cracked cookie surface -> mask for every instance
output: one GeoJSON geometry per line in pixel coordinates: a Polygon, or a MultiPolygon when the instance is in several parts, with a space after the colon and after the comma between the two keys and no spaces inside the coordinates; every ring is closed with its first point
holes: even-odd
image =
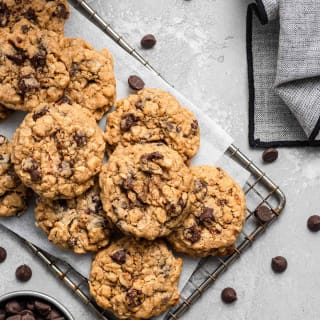
{"type": "Polygon", "coordinates": [[[60,198],[73,198],[82,194],[94,184],[94,178],[100,171],[104,155],[104,146],[103,133],[90,113],[77,104],[56,103],[54,104],[43,104],[27,115],[15,133],[14,137],[12,159],[17,173],[23,182],[41,196],[49,199],[60,198]]]}
{"type": "Polygon", "coordinates": [[[189,204],[188,195],[192,180],[192,175],[177,152],[162,144],[140,144],[124,147],[118,147],[103,167],[100,176],[101,197],[104,208],[108,216],[115,225],[126,234],[130,234],[136,237],[142,237],[150,240],[167,235],[185,218],[189,204]]]}
{"type": "Polygon", "coordinates": [[[62,53],[62,58],[65,63],[70,75],[70,82],[65,91],[65,96],[86,108],[93,114],[96,120],[100,120],[105,113],[113,106],[116,94],[116,84],[113,67],[113,57],[107,49],[100,51],[94,49],[82,39],[66,39],[64,45],[64,49],[62,53]]]}
{"type": "Polygon", "coordinates": [[[97,251],[102,248],[107,246],[109,242],[111,233],[111,225],[107,219],[100,199],[100,189],[97,183],[82,195],[76,198],[68,200],[63,199],[57,200],[52,200],[41,198],[38,201],[35,210],[36,223],[48,236],[49,241],[63,248],[72,250],[76,253],[82,254],[91,251],[97,251]]]}
{"type": "Polygon", "coordinates": [[[175,231],[169,235],[168,239],[176,251],[187,253],[192,256],[202,257],[210,255],[221,255],[230,254],[233,250],[233,245],[242,229],[246,216],[246,204],[244,192],[238,184],[224,171],[221,168],[209,166],[201,166],[197,167],[192,167],[191,171],[194,176],[192,191],[189,198],[191,203],[189,215],[175,231]]]}
{"type": "Polygon", "coordinates": [[[10,32],[8,29],[0,30],[1,35],[0,40],[0,102],[4,107],[17,110],[30,111],[37,107],[42,102],[53,102],[57,101],[63,96],[64,90],[69,84],[70,80],[70,76],[65,64],[61,59],[61,50],[64,44],[64,37],[58,35],[54,32],[50,31],[41,30],[36,27],[31,25],[25,18],[16,24],[10,32]]]}
{"type": "Polygon", "coordinates": [[[116,104],[114,112],[110,113],[107,117],[105,138],[106,138],[107,151],[110,155],[117,145],[127,146],[131,144],[153,142],[162,142],[178,152],[186,162],[197,153],[200,143],[200,131],[198,123],[193,113],[181,106],[177,100],[171,94],[159,89],[146,88],[124,99],[119,100],[116,104]]]}
{"type": "Polygon", "coordinates": [[[13,164],[11,162],[11,145],[6,137],[0,134],[0,217],[6,217],[20,215],[23,213],[26,208],[27,204],[27,188],[23,185],[21,181],[16,174],[14,170],[13,164]]]}
{"type": "Polygon", "coordinates": [[[0,0],[0,28],[12,28],[16,23],[22,19],[26,19],[30,23],[40,28],[54,31],[63,34],[65,21],[69,17],[70,9],[67,0],[50,0],[52,1],[44,0],[0,0]]]}
{"type": "Polygon", "coordinates": [[[108,248],[98,252],[93,261],[89,281],[91,294],[99,305],[104,308],[109,310],[121,319],[147,319],[165,312],[169,307],[177,304],[179,300],[178,283],[182,268],[182,259],[174,257],[162,240],[151,242],[144,240],[135,240],[131,238],[125,237],[111,244],[108,248]]]}

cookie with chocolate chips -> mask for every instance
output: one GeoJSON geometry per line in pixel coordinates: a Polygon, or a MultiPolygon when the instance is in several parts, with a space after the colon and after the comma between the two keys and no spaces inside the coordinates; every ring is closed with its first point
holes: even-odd
{"type": "Polygon", "coordinates": [[[16,216],[22,214],[26,208],[27,204],[27,188],[23,185],[21,181],[15,173],[13,165],[11,161],[11,144],[5,136],[0,135],[0,217],[16,216]]]}
{"type": "Polygon", "coordinates": [[[97,183],[82,195],[76,198],[68,200],[63,199],[57,200],[52,200],[41,198],[38,201],[35,210],[36,225],[42,229],[47,234],[50,241],[64,249],[68,249],[72,250],[76,253],[82,254],[91,251],[97,251],[102,248],[107,246],[109,242],[111,233],[111,224],[107,218],[102,206],[100,198],[100,189],[97,183]]]}
{"type": "Polygon", "coordinates": [[[64,37],[57,34],[51,31],[41,30],[29,23],[26,19],[22,19],[13,27],[11,31],[7,29],[1,30],[0,45],[0,102],[3,107],[16,110],[31,111],[43,102],[53,102],[57,101],[63,96],[65,88],[69,85],[70,79],[69,73],[64,62],[61,59],[61,50],[64,44],[64,37]]]}
{"type": "Polygon", "coordinates": [[[103,167],[100,176],[101,197],[104,209],[111,220],[121,231],[127,234],[152,240],[169,234],[177,225],[183,221],[189,208],[189,193],[193,178],[180,155],[175,151],[163,144],[138,144],[124,148],[119,146],[103,167]]]}
{"type": "Polygon", "coordinates": [[[26,19],[31,24],[43,29],[54,31],[63,34],[65,21],[69,16],[70,12],[70,8],[66,0],[2,0],[0,3],[0,28],[12,28],[19,20],[26,19]]]}
{"type": "Polygon", "coordinates": [[[108,248],[101,251],[96,255],[93,261],[89,281],[91,294],[96,301],[101,307],[110,311],[116,315],[119,319],[148,319],[164,312],[170,307],[177,304],[179,300],[179,294],[177,286],[182,269],[182,259],[174,257],[163,241],[159,240],[152,242],[144,240],[136,240],[126,237],[112,243],[108,248]]]}
{"type": "Polygon", "coordinates": [[[90,113],[77,104],[57,103],[53,104],[43,104],[26,116],[14,136],[12,159],[17,173],[23,182],[41,196],[49,199],[60,198],[70,199],[82,194],[94,184],[94,178],[100,171],[104,155],[104,146],[103,133],[90,113]]]}
{"type": "Polygon", "coordinates": [[[65,39],[64,49],[62,52],[62,59],[66,65],[70,76],[70,83],[65,91],[65,96],[86,108],[93,114],[96,120],[100,120],[106,112],[110,110],[114,103],[116,92],[116,85],[114,73],[113,57],[107,49],[100,51],[93,49],[88,43],[81,39],[65,39]]]}
{"type": "Polygon", "coordinates": [[[190,199],[191,205],[188,216],[178,228],[174,232],[169,235],[168,240],[177,251],[185,253],[192,256],[203,257],[210,255],[224,255],[232,253],[233,249],[233,245],[242,229],[246,215],[246,204],[244,192],[238,184],[225,172],[220,168],[209,166],[191,167],[191,171],[194,176],[192,191],[190,194],[190,199]]]}
{"type": "Polygon", "coordinates": [[[115,111],[109,114],[107,118],[106,129],[106,135],[107,151],[110,155],[117,145],[127,146],[131,144],[155,142],[162,142],[178,152],[186,162],[197,153],[200,143],[200,131],[198,123],[193,113],[181,106],[177,100],[170,94],[162,90],[156,89],[146,88],[124,99],[119,100],[116,104],[115,111]]]}

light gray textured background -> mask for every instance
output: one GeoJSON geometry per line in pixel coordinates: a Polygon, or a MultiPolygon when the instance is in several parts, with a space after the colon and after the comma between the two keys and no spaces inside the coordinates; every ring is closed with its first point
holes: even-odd
{"type": "MultiPolygon", "coordinates": [[[[309,215],[320,212],[320,162],[318,149],[281,149],[279,159],[274,165],[263,165],[260,160],[261,152],[248,149],[247,135],[247,86],[245,40],[245,17],[248,0],[159,0],[155,1],[145,0],[134,1],[126,0],[92,0],[94,7],[104,7],[103,14],[117,30],[125,35],[131,43],[138,47],[141,36],[147,33],[154,33],[159,41],[153,50],[143,52],[181,92],[221,124],[235,139],[236,144],[276,180],[286,193],[288,201],[284,214],[271,228],[216,284],[185,316],[184,319],[255,320],[319,320],[320,306],[320,274],[319,270],[320,258],[320,234],[311,234],[306,228],[306,221],[309,215]],[[283,275],[274,275],[270,268],[270,259],[276,255],[283,255],[287,257],[289,264],[288,270],[283,275]],[[227,306],[221,303],[220,298],[221,289],[227,286],[232,286],[238,291],[238,301],[233,305],[227,306]]],[[[3,232],[0,237],[0,245],[8,249],[8,259],[4,264],[0,264],[0,294],[9,291],[21,289],[34,289],[48,293],[56,297],[66,305],[74,315],[76,320],[87,320],[94,319],[45,268],[15,240],[3,232]],[[33,268],[34,276],[29,283],[22,285],[17,283],[14,277],[14,270],[20,263],[27,263],[33,268]]]]}

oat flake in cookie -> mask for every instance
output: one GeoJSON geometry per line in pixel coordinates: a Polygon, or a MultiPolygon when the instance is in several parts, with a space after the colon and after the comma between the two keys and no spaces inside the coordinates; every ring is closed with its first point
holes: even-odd
{"type": "Polygon", "coordinates": [[[246,215],[246,205],[244,192],[238,184],[225,172],[220,168],[209,166],[191,167],[191,171],[195,178],[190,196],[191,207],[189,216],[184,221],[168,238],[169,241],[177,251],[185,253],[192,256],[201,257],[212,255],[223,255],[232,253],[233,245],[242,229],[246,215]]]}
{"type": "Polygon", "coordinates": [[[10,32],[6,29],[0,31],[1,35],[0,40],[0,101],[1,105],[7,108],[17,110],[30,111],[37,107],[41,102],[54,102],[60,99],[64,95],[64,90],[69,84],[70,80],[69,73],[65,65],[60,56],[64,43],[64,38],[51,31],[41,30],[31,24],[24,18],[16,24],[10,32]]]}
{"type": "Polygon", "coordinates": [[[114,104],[116,92],[116,84],[113,67],[113,57],[107,49],[100,51],[94,49],[82,39],[65,39],[65,48],[62,53],[62,59],[66,65],[70,75],[70,83],[65,91],[65,95],[71,100],[81,105],[89,110],[94,116],[99,121],[103,116],[114,104]]]}
{"type": "Polygon", "coordinates": [[[73,198],[82,194],[94,184],[94,177],[100,171],[104,154],[104,141],[102,132],[89,112],[76,104],[57,103],[55,104],[43,104],[27,115],[14,135],[12,160],[17,173],[23,182],[41,196],[47,198],[73,198]]]}
{"type": "Polygon", "coordinates": [[[66,0],[2,0],[0,3],[0,28],[6,27],[11,28],[19,21],[22,19],[26,19],[30,23],[42,29],[45,29],[57,32],[63,34],[65,21],[69,17],[70,9],[66,0]]]}
{"type": "Polygon", "coordinates": [[[185,165],[180,155],[175,151],[163,144],[147,144],[141,145],[137,144],[124,148],[120,146],[110,157],[108,161],[103,167],[100,176],[101,197],[105,211],[114,224],[124,233],[150,240],[167,235],[185,218],[189,203],[188,199],[190,187],[193,179],[189,169],[185,165]]]}
{"type": "Polygon", "coordinates": [[[92,264],[91,272],[89,281],[91,294],[100,306],[113,312],[118,318],[123,319],[129,318],[133,320],[142,319],[148,319],[164,312],[170,307],[177,304],[179,300],[178,283],[182,268],[182,259],[174,257],[162,240],[151,242],[144,240],[136,240],[125,237],[113,243],[106,249],[101,251],[96,255],[92,264]]]}
{"type": "Polygon", "coordinates": [[[0,217],[6,217],[20,215],[23,213],[26,208],[27,204],[27,188],[23,185],[21,181],[16,174],[10,159],[11,155],[11,145],[6,137],[0,134],[0,217]]]}
{"type": "Polygon", "coordinates": [[[47,233],[49,240],[55,244],[65,249],[70,249],[77,253],[81,254],[91,251],[96,251],[108,245],[111,233],[111,225],[107,219],[100,199],[100,189],[97,183],[96,185],[77,198],[67,200],[63,199],[57,200],[52,200],[41,198],[38,200],[35,211],[36,225],[47,233]]]}
{"type": "Polygon", "coordinates": [[[107,118],[106,130],[107,151],[110,155],[117,145],[127,146],[131,144],[153,142],[162,142],[177,151],[183,158],[185,162],[197,153],[200,142],[200,131],[198,123],[194,115],[189,111],[180,105],[178,101],[170,94],[164,91],[157,89],[146,88],[140,91],[136,94],[131,95],[127,98],[119,100],[116,104],[115,111],[109,114],[107,118]]]}

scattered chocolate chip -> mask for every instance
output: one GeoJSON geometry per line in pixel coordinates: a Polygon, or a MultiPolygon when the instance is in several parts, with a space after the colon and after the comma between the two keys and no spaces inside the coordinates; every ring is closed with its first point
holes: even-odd
{"type": "Polygon", "coordinates": [[[26,25],[22,25],[21,30],[23,34],[27,34],[31,28],[30,26],[26,25]]]}
{"type": "Polygon", "coordinates": [[[40,118],[47,114],[49,110],[49,108],[47,105],[43,107],[39,110],[35,111],[32,117],[34,121],[36,121],[40,118]]]}
{"type": "Polygon", "coordinates": [[[266,223],[272,220],[273,216],[273,214],[272,210],[268,207],[264,205],[260,205],[254,212],[255,217],[261,222],[264,223],[266,223]]]}
{"type": "Polygon", "coordinates": [[[128,307],[133,308],[137,307],[143,303],[144,297],[143,293],[139,290],[132,288],[131,288],[127,291],[126,295],[125,300],[128,307]]]}
{"type": "Polygon", "coordinates": [[[91,200],[88,205],[88,208],[90,212],[97,213],[102,210],[102,203],[100,197],[97,195],[93,195],[91,198],[91,200]]]}
{"type": "Polygon", "coordinates": [[[124,114],[121,118],[120,125],[121,130],[125,132],[129,131],[134,124],[138,121],[138,118],[132,113],[126,113],[128,114],[124,114]]]}
{"type": "Polygon", "coordinates": [[[160,160],[164,158],[164,156],[159,152],[153,152],[151,153],[143,154],[140,159],[140,162],[145,163],[148,161],[160,160]]]}
{"type": "Polygon", "coordinates": [[[122,250],[119,250],[114,253],[113,253],[111,257],[113,261],[119,264],[124,264],[126,261],[126,251],[124,249],[120,249],[122,250]]]}
{"type": "Polygon", "coordinates": [[[37,23],[38,21],[37,17],[35,13],[34,9],[33,9],[30,7],[24,14],[23,12],[23,16],[30,21],[34,23],[37,23]]]}
{"type": "Polygon", "coordinates": [[[271,266],[274,272],[279,273],[280,273],[284,272],[287,268],[287,261],[284,257],[280,256],[276,256],[278,257],[273,258],[271,262],[271,266]]]}
{"type": "Polygon", "coordinates": [[[16,270],[16,277],[19,281],[24,282],[26,282],[30,280],[32,276],[32,272],[31,268],[27,265],[20,265],[16,270]]]}
{"type": "Polygon", "coordinates": [[[73,134],[73,139],[76,143],[78,148],[79,147],[83,147],[86,144],[88,140],[87,136],[82,133],[83,132],[77,131],[73,134]]]}
{"type": "Polygon", "coordinates": [[[135,105],[136,108],[142,110],[143,109],[143,105],[142,100],[141,102],[140,100],[136,102],[135,105]]]}
{"type": "Polygon", "coordinates": [[[8,142],[8,140],[5,136],[1,135],[0,136],[0,146],[3,145],[8,142]]]}
{"type": "Polygon", "coordinates": [[[5,310],[1,309],[0,310],[0,320],[5,320],[6,318],[6,314],[5,310]]]}
{"type": "Polygon", "coordinates": [[[7,55],[7,58],[12,61],[16,64],[18,65],[22,65],[24,63],[27,58],[23,51],[20,50],[14,54],[11,55],[7,55]]]}
{"type": "Polygon", "coordinates": [[[31,63],[34,68],[43,68],[46,64],[46,52],[40,52],[33,56],[30,60],[31,63]]]}
{"type": "Polygon", "coordinates": [[[33,75],[29,74],[30,75],[23,76],[19,78],[18,83],[18,87],[22,95],[24,95],[29,92],[35,89],[39,89],[40,88],[40,84],[36,78],[33,75]]]}
{"type": "Polygon", "coordinates": [[[9,21],[9,18],[11,13],[7,5],[2,1],[0,3],[0,27],[6,27],[9,21]]]}
{"type": "Polygon", "coordinates": [[[144,88],[145,84],[143,80],[139,77],[135,75],[130,75],[128,79],[128,83],[131,89],[136,90],[142,90],[144,88]]]}
{"type": "Polygon", "coordinates": [[[35,306],[35,310],[42,316],[47,316],[51,311],[51,306],[48,304],[43,302],[37,301],[35,301],[34,306],[35,306]]]}
{"type": "Polygon", "coordinates": [[[24,316],[22,315],[33,315],[33,312],[30,310],[26,309],[22,311],[21,310],[20,315],[24,316]]]}
{"type": "Polygon", "coordinates": [[[236,291],[232,288],[228,287],[228,288],[223,289],[221,293],[221,298],[223,302],[228,303],[228,304],[233,302],[237,300],[237,295],[236,291]]]}
{"type": "Polygon", "coordinates": [[[133,179],[131,175],[130,175],[123,181],[122,186],[125,190],[132,190],[133,188],[133,179]]]}
{"type": "Polygon", "coordinates": [[[200,221],[204,223],[209,223],[207,224],[214,222],[215,220],[214,214],[214,210],[211,208],[209,208],[205,207],[202,212],[199,218],[200,221]]]}
{"type": "Polygon", "coordinates": [[[307,225],[308,229],[313,232],[316,232],[320,231],[320,216],[318,215],[313,215],[308,218],[307,225]]]}
{"type": "Polygon", "coordinates": [[[0,263],[2,263],[6,260],[7,256],[7,253],[5,249],[6,248],[0,247],[0,263]]]}
{"type": "Polygon", "coordinates": [[[72,248],[76,247],[77,243],[77,240],[75,238],[71,237],[72,238],[68,239],[67,243],[68,247],[72,249],[72,248]]]}
{"type": "Polygon", "coordinates": [[[59,207],[63,209],[63,211],[66,211],[68,208],[67,200],[65,199],[56,199],[58,200],[54,200],[54,204],[58,205],[59,207]]]}
{"type": "Polygon", "coordinates": [[[148,34],[146,35],[142,38],[140,43],[141,43],[142,48],[146,49],[150,49],[154,47],[156,43],[156,39],[153,34],[148,34]]]}
{"type": "Polygon", "coordinates": [[[263,151],[262,157],[263,161],[267,163],[271,163],[278,159],[278,151],[276,149],[272,148],[269,148],[263,151]]]}
{"type": "Polygon", "coordinates": [[[57,105],[58,103],[59,105],[65,103],[69,104],[70,106],[72,103],[72,102],[70,98],[64,95],[65,96],[63,96],[57,101],[57,105]]]}
{"type": "Polygon", "coordinates": [[[73,62],[71,66],[71,68],[69,72],[70,76],[73,77],[74,77],[79,69],[79,65],[78,64],[73,62]]]}
{"type": "Polygon", "coordinates": [[[68,13],[66,6],[62,3],[58,3],[58,4],[53,14],[53,16],[57,17],[61,19],[67,19],[69,15],[69,11],[68,13]]]}
{"type": "Polygon", "coordinates": [[[191,128],[195,131],[197,131],[199,127],[198,121],[197,120],[193,120],[193,122],[191,124],[191,128]]]}
{"type": "Polygon", "coordinates": [[[200,179],[196,179],[194,182],[193,194],[194,193],[198,193],[202,191],[204,190],[202,189],[205,189],[207,193],[207,187],[208,187],[206,182],[205,181],[200,179]]]}
{"type": "Polygon", "coordinates": [[[71,163],[67,161],[63,161],[59,163],[58,167],[58,171],[60,175],[61,176],[67,178],[71,177],[73,174],[73,168],[71,163]]]}
{"type": "Polygon", "coordinates": [[[201,238],[201,234],[198,228],[195,225],[189,228],[184,230],[184,235],[185,239],[189,240],[191,243],[195,243],[199,241],[201,238]]]}
{"type": "Polygon", "coordinates": [[[21,305],[18,301],[14,300],[10,300],[12,301],[7,302],[5,306],[5,311],[9,314],[13,315],[15,314],[19,314],[23,309],[21,305]]]}

